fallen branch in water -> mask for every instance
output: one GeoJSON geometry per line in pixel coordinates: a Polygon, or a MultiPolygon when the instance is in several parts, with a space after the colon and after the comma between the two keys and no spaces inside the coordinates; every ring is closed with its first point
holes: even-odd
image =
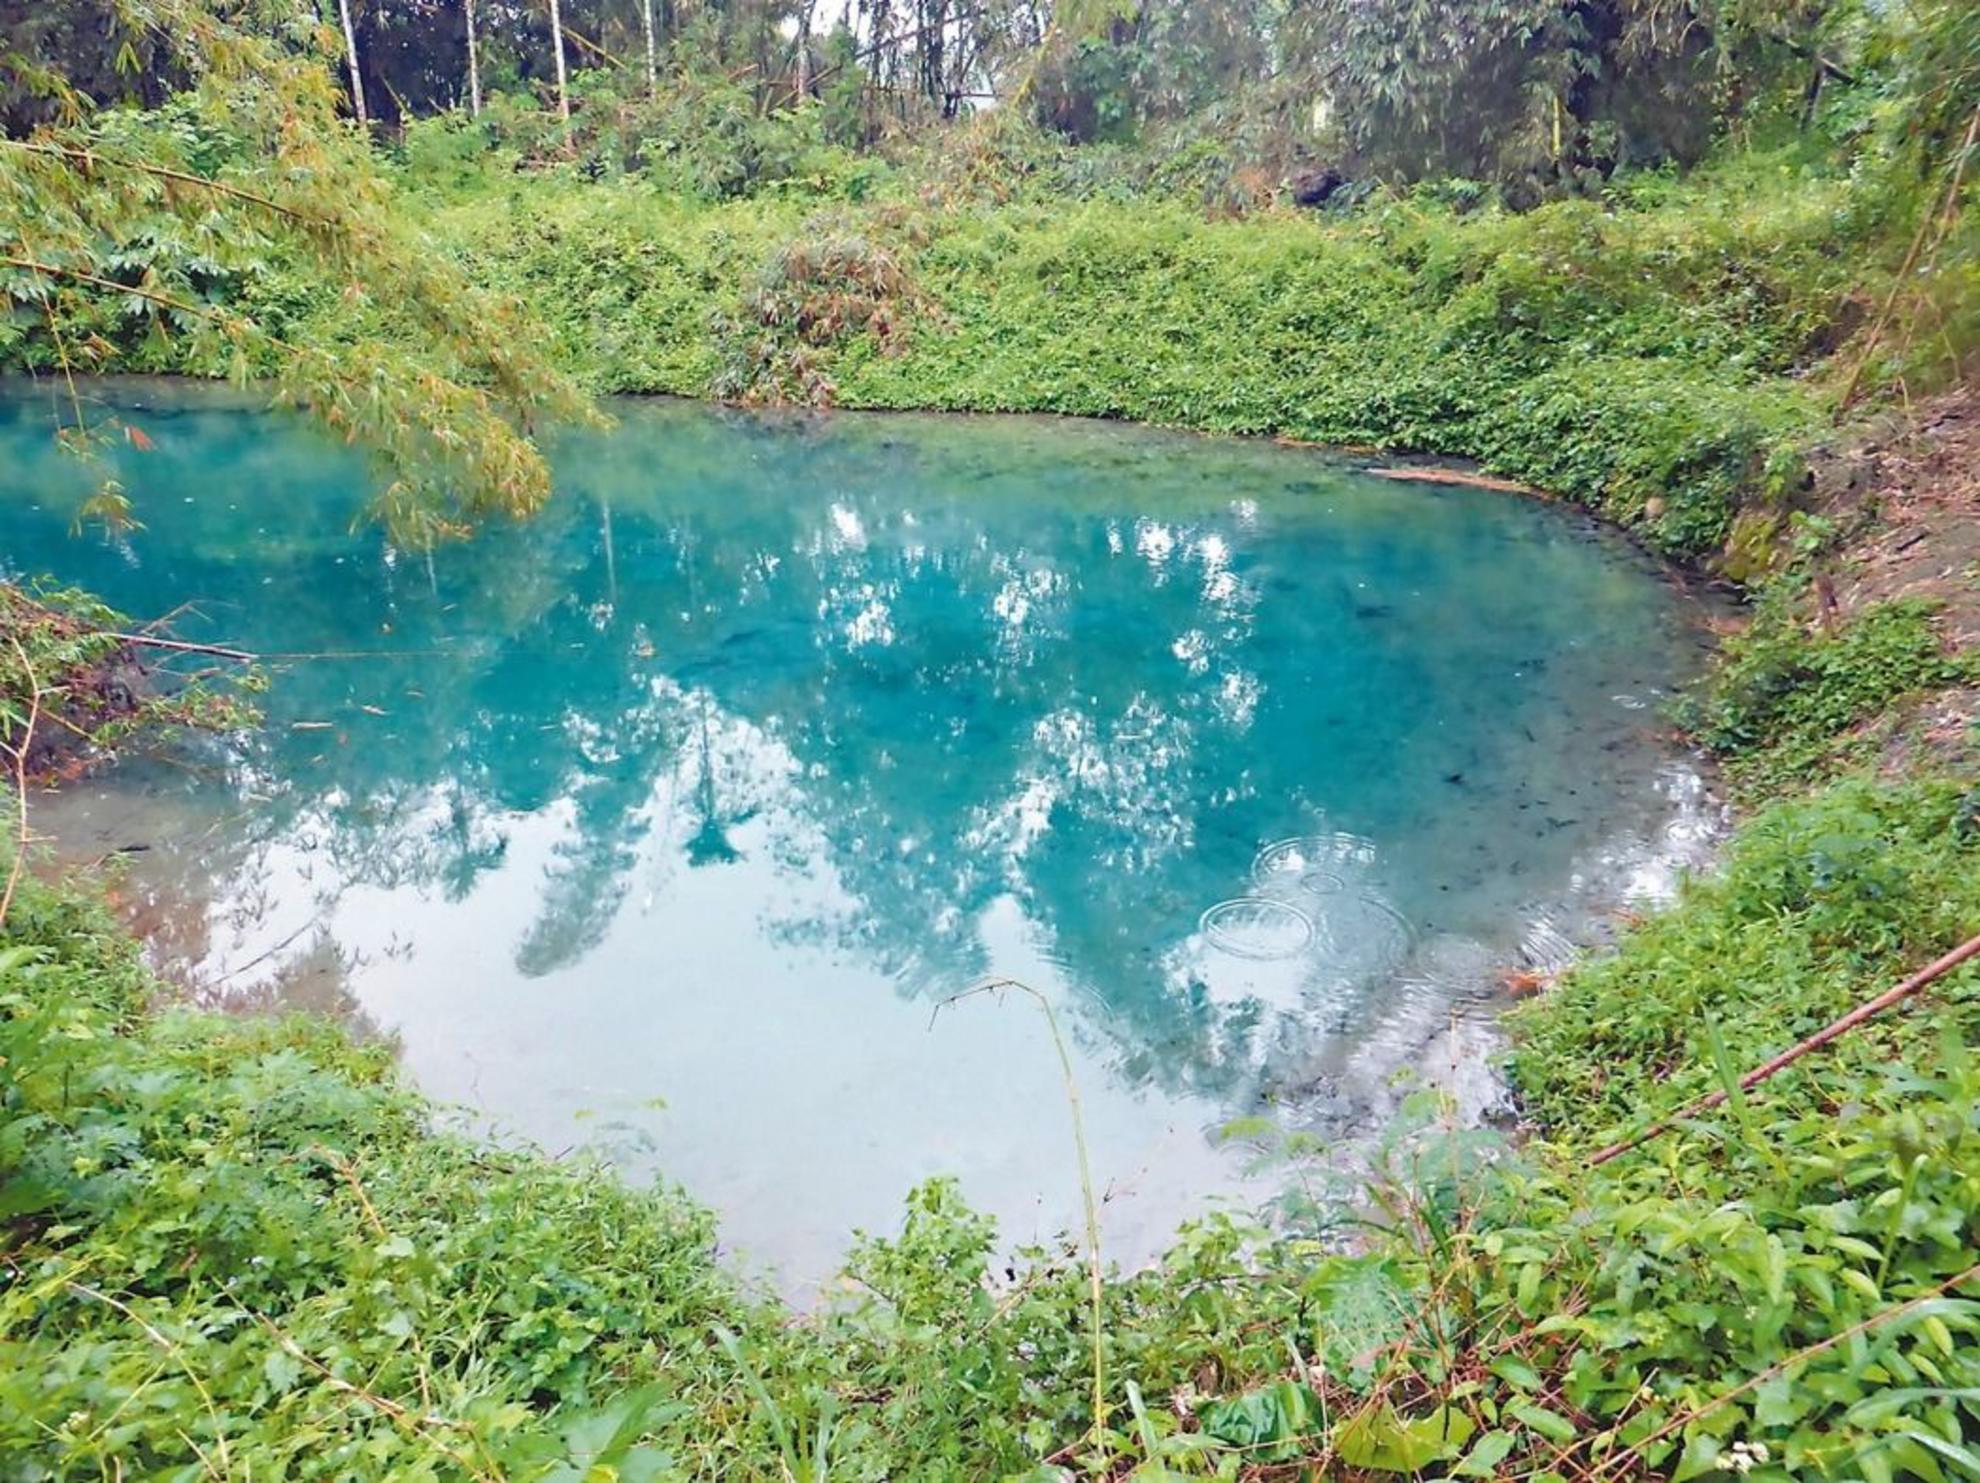
{"type": "Polygon", "coordinates": [[[213,679],[217,666],[193,675],[170,674],[163,686],[155,681],[145,651],[211,656],[235,664],[247,687],[252,689],[258,656],[244,650],[161,635],[153,627],[137,625],[84,592],[28,589],[0,580],[0,741],[13,765],[14,778],[0,777],[0,784],[64,775],[119,747],[140,731],[234,730],[258,721],[251,708],[235,696],[233,683],[213,679]],[[16,735],[31,712],[38,724],[16,735]]]}
{"type": "Polygon", "coordinates": [[[1465,486],[1542,498],[1547,498],[1543,491],[1521,482],[1467,471],[1436,467],[1368,467],[1363,472],[1373,476],[1400,482],[1420,482],[1465,486]]]}
{"type": "MultiPolygon", "coordinates": [[[[1849,1030],[1907,998],[1964,963],[1980,957],[1980,935],[1975,936],[1876,997],[1861,1004],[1812,1035],[1741,1077],[1736,1085],[1742,1091],[1756,1086],[1811,1052],[1829,1044],[1849,1030]]],[[[1627,1139],[1606,1147],[1587,1160],[1587,1167],[1597,1167],[1633,1149],[1694,1116],[1726,1102],[1732,1089],[1721,1089],[1703,1097],[1627,1139]]]]}
{"type": "Polygon", "coordinates": [[[128,644],[186,653],[203,654],[248,663],[257,662],[259,656],[250,652],[220,645],[191,642],[142,633],[112,632],[107,636],[128,644]]]}

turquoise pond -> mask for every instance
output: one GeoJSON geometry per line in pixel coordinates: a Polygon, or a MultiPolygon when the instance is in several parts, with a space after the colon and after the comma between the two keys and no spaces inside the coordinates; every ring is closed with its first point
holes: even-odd
{"type": "Polygon", "coordinates": [[[155,446],[118,458],[143,527],[119,539],[71,532],[84,475],[53,446],[46,392],[0,394],[0,562],[89,587],[144,620],[181,607],[175,633],[303,659],[276,659],[261,733],[111,770],[41,802],[40,822],[73,857],[125,852],[131,908],[163,966],[203,1003],[328,1008],[396,1041],[410,1076],[477,1126],[663,1173],[718,1210],[735,1257],[798,1292],[828,1276],[853,1227],[888,1228],[915,1180],[952,1172],[1016,1245],[1074,1220],[1079,1194],[1061,1076],[1041,1015],[1020,995],[934,1008],[988,974],[1016,976],[1058,1006],[1083,1097],[1110,1254],[1136,1261],[1190,1213],[1264,1188],[1213,1130],[1255,1111],[1353,1143],[1377,1131],[1406,1087],[1433,1079],[1479,1111],[1496,1093],[1486,1066],[1499,968],[1552,957],[1701,850],[1715,816],[1697,775],[1661,732],[1660,701],[1700,663],[1699,610],[1647,558],[1568,511],[1500,494],[1371,478],[1342,456],[1102,424],[922,416],[754,416],[671,402],[617,406],[618,427],[557,446],[558,496],[543,516],[425,556],[396,551],[359,518],[371,477],[362,458],[298,422],[199,392],[140,385],[102,389],[155,446]]]}

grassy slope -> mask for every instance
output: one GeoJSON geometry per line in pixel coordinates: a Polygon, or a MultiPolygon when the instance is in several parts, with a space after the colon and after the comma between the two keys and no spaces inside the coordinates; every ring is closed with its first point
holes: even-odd
{"type": "Polygon", "coordinates": [[[1834,343],[1868,231],[1846,184],[1814,172],[1751,166],[1611,213],[1592,202],[1564,202],[1518,217],[1398,203],[1338,221],[1284,213],[1225,223],[1155,202],[840,206],[814,215],[781,198],[706,206],[660,195],[636,180],[594,185],[550,175],[455,187],[435,215],[438,229],[486,278],[518,291],[551,321],[567,362],[601,389],[704,395],[726,372],[752,390],[800,350],[841,405],[1061,412],[1464,455],[1642,526],[1669,550],[1703,555],[1725,541],[1737,501],[1786,490],[1800,471],[1794,453],[1821,423],[1821,405],[1803,377],[1834,343]],[[907,330],[889,338],[831,328],[802,337],[790,317],[830,314],[860,297],[851,275],[817,263],[819,244],[839,244],[852,268],[882,252],[904,269],[913,288],[886,306],[907,330]],[[751,284],[772,290],[786,321],[766,328],[745,304],[751,284]],[[813,255],[795,275],[785,250],[808,242],[813,255]]]}

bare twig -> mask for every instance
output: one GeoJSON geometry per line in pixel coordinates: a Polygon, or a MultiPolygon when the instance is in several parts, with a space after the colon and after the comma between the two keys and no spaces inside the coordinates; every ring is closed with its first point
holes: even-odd
{"type": "Polygon", "coordinates": [[[380,1240],[389,1239],[389,1232],[365,1191],[350,1160],[343,1155],[325,1145],[317,1145],[311,1150],[331,1165],[348,1184],[358,1199],[368,1223],[380,1240]]]}
{"type": "Polygon", "coordinates": [[[18,636],[10,633],[8,637],[26,677],[30,693],[29,712],[19,737],[5,749],[11,757],[18,814],[18,831],[14,856],[10,864],[4,892],[0,894],[0,925],[4,925],[10,911],[26,861],[30,840],[27,761],[35,730],[41,717],[44,691],[32,664],[18,636]]]}
{"type": "MultiPolygon", "coordinates": [[[[1966,962],[1980,956],[1980,936],[1975,936],[1878,996],[1863,1003],[1799,1043],[1741,1077],[1737,1085],[1743,1091],[1758,1085],[1809,1053],[1829,1044],[1851,1029],[1890,1008],[1966,962]]],[[[1604,1148],[1587,1160],[1587,1167],[1595,1167],[1610,1161],[1692,1117],[1728,1101],[1732,1090],[1723,1088],[1700,1098],[1629,1138],[1604,1148]]]]}
{"type": "Polygon", "coordinates": [[[241,1311],[249,1315],[265,1329],[283,1351],[318,1374],[324,1384],[370,1406],[398,1423],[426,1436],[430,1443],[482,1483],[499,1483],[500,1475],[476,1465],[472,1459],[432,1433],[437,1430],[465,1432],[471,1441],[480,1442],[470,1423],[435,1414],[423,1414],[403,1404],[340,1377],[320,1360],[308,1353],[267,1316],[242,1307],[241,1311]]]}
{"type": "Polygon", "coordinates": [[[1106,1409],[1103,1331],[1103,1278],[1098,1209],[1083,1122],[1080,1096],[1069,1052],[1052,1006],[1040,991],[1012,977],[989,979],[938,1003],[931,1014],[930,1027],[941,1010],[975,997],[1015,990],[1029,996],[1043,1013],[1058,1056],[1072,1124],[1082,1191],[1089,1274],[1091,1339],[1093,1370],[1091,1439],[1097,1445],[1103,1433],[1106,1409]]]}
{"type": "Polygon", "coordinates": [[[212,989],[276,956],[308,932],[320,925],[317,919],[312,918],[279,942],[238,966],[223,973],[205,983],[204,987],[212,989]]]}
{"type": "MultiPolygon", "coordinates": [[[[209,1471],[218,1471],[222,1477],[231,1475],[231,1464],[224,1425],[213,1396],[178,1344],[120,1299],[82,1283],[67,1279],[63,1285],[70,1291],[108,1306],[136,1324],[152,1342],[177,1361],[205,1404],[213,1422],[220,1467],[216,1470],[208,1463],[209,1471]]],[[[188,1436],[188,1444],[200,1451],[188,1436]]]]}
{"type": "Polygon", "coordinates": [[[178,640],[145,633],[110,632],[106,636],[128,644],[177,652],[209,655],[241,662],[255,663],[260,656],[251,652],[224,646],[178,640]]]}

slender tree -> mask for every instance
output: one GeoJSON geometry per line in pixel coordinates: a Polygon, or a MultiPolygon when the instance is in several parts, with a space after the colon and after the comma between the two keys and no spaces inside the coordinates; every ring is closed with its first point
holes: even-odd
{"type": "Polygon", "coordinates": [[[369,121],[350,0],[338,0],[345,45],[345,53],[355,116],[361,126],[367,126],[369,121]]]}
{"type": "Polygon", "coordinates": [[[475,0],[464,0],[464,7],[471,116],[479,118],[482,104],[478,54],[475,7],[475,0]]]}
{"type": "Polygon", "coordinates": [[[641,0],[641,13],[644,37],[646,76],[650,96],[657,96],[658,88],[656,30],[655,25],[654,0],[641,0]]]}
{"type": "Polygon", "coordinates": [[[816,0],[800,0],[798,12],[798,31],[796,41],[796,81],[795,96],[800,100],[808,94],[810,85],[810,71],[809,67],[812,23],[816,0]]]}
{"type": "Polygon", "coordinates": [[[549,11],[552,35],[558,105],[561,118],[568,122],[570,116],[570,108],[561,11],[559,0],[549,0],[549,11]]]}

